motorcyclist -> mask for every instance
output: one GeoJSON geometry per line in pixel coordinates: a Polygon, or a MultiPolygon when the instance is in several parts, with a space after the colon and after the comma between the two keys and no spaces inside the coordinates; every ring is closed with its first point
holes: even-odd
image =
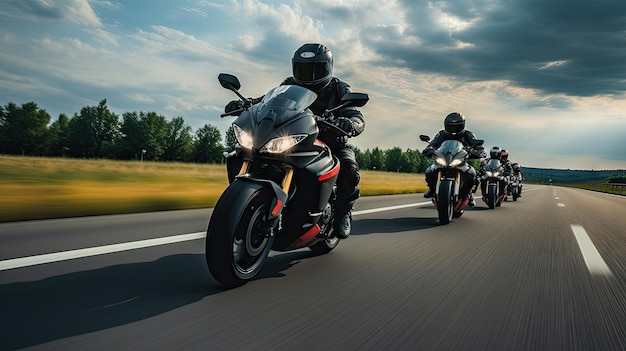
{"type": "MultiPolygon", "coordinates": [[[[489,152],[489,157],[481,161],[480,165],[479,178],[485,173],[484,168],[490,160],[499,160],[502,167],[502,152],[507,150],[503,150],[498,146],[493,146],[489,152]]],[[[507,178],[506,173],[503,167],[504,179],[500,181],[499,188],[500,193],[504,193],[509,183],[505,180],[507,178]]],[[[482,181],[481,178],[480,184],[481,190],[482,198],[486,203],[486,191],[487,181],[482,181]]],[[[506,154],[508,158],[508,151],[506,154]]]]}
{"type": "Polygon", "coordinates": [[[521,197],[522,187],[523,187],[522,182],[524,180],[524,176],[519,163],[515,162],[513,163],[512,164],[512,168],[513,176],[517,177],[519,185],[518,193],[518,197],[521,197]]]}
{"type": "Polygon", "coordinates": [[[511,161],[508,159],[509,155],[508,151],[506,149],[502,149],[501,152],[500,156],[500,160],[502,167],[503,167],[505,176],[511,176],[513,172],[512,165],[511,161]]]}
{"type": "MultiPolygon", "coordinates": [[[[316,93],[318,97],[309,108],[316,116],[322,116],[326,110],[338,106],[343,95],[352,91],[350,85],[342,80],[333,76],[333,56],[331,50],[322,44],[314,43],[306,43],[296,50],[292,58],[292,76],[285,79],[280,85],[298,85],[306,88],[316,93]]],[[[329,133],[324,133],[322,129],[317,137],[330,147],[333,153],[340,160],[340,170],[337,181],[337,205],[335,213],[336,218],[334,232],[338,238],[345,239],[350,235],[352,218],[351,213],[354,204],[361,194],[358,187],[360,180],[360,173],[355,154],[348,144],[346,137],[339,138],[329,133]]],[[[357,107],[345,107],[336,112],[334,123],[351,137],[357,136],[363,132],[365,127],[363,115],[357,107]]],[[[229,112],[243,107],[243,102],[239,100],[229,102],[224,111],[229,112]]],[[[253,104],[261,101],[263,97],[250,100],[253,104]]]]}
{"type": "MultiPolygon", "coordinates": [[[[428,145],[422,152],[422,156],[431,156],[438,147],[446,140],[458,140],[466,147],[472,148],[471,153],[471,158],[480,158],[485,156],[484,151],[482,147],[473,148],[472,147],[476,145],[478,140],[472,131],[465,129],[465,124],[466,120],[465,116],[458,112],[452,112],[445,117],[444,122],[444,129],[438,132],[428,145]]],[[[464,178],[462,181],[462,187],[459,192],[469,197],[469,206],[475,206],[475,202],[472,195],[471,190],[474,184],[477,175],[476,171],[472,166],[468,164],[468,169],[464,174],[464,178]]],[[[425,174],[426,182],[428,186],[428,190],[424,193],[424,197],[429,198],[433,196],[436,183],[436,171],[437,166],[433,164],[425,170],[425,174]]]]}

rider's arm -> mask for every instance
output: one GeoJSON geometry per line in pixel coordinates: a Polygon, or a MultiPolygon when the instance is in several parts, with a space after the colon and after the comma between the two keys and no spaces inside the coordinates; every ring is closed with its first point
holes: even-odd
{"type": "MultiPolygon", "coordinates": [[[[350,119],[352,123],[353,127],[353,131],[352,136],[356,136],[360,134],[364,131],[365,125],[363,115],[357,107],[347,107],[339,110],[339,116],[350,119]]],[[[337,88],[339,96],[339,100],[344,94],[352,92],[351,87],[346,83],[338,79],[337,88]]]]}

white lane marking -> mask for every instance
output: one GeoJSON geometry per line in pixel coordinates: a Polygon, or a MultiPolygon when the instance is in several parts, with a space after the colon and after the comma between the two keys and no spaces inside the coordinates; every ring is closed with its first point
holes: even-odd
{"type": "Polygon", "coordinates": [[[47,263],[55,262],[80,258],[111,253],[125,251],[142,248],[169,244],[199,239],[206,237],[206,232],[192,233],[160,238],[143,240],[81,249],[18,258],[0,261],[0,271],[47,263]]]}
{"type": "MultiPolygon", "coordinates": [[[[111,253],[156,246],[206,238],[206,232],[192,233],[160,238],[152,239],[95,247],[31,256],[0,261],[0,271],[36,265],[87,257],[111,253]]],[[[420,203],[416,203],[379,208],[357,211],[353,211],[353,216],[418,206],[422,206],[432,204],[432,202],[424,202],[420,203]]]]}
{"type": "Polygon", "coordinates": [[[603,259],[583,227],[579,225],[571,225],[571,228],[577,240],[581,252],[589,270],[593,274],[597,274],[609,276],[612,276],[612,272],[603,259]]]}
{"type": "Polygon", "coordinates": [[[565,207],[565,204],[561,203],[557,203],[557,206],[560,207],[565,207]]]}
{"type": "Polygon", "coordinates": [[[557,200],[561,199],[559,197],[555,197],[556,201],[557,200]]]}
{"type": "Polygon", "coordinates": [[[370,209],[366,210],[354,211],[352,213],[353,216],[373,213],[393,210],[405,208],[410,207],[423,206],[428,205],[433,203],[429,201],[429,202],[414,203],[394,206],[370,209]]]}

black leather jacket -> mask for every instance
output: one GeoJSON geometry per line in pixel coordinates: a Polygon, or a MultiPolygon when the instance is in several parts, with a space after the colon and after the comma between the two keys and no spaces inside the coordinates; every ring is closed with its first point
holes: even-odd
{"type": "MultiPolygon", "coordinates": [[[[309,107],[315,115],[320,116],[328,109],[333,108],[339,105],[341,97],[345,94],[351,92],[351,87],[345,82],[338,78],[333,77],[328,85],[322,91],[317,92],[318,96],[314,103],[309,107]]],[[[365,125],[362,113],[355,107],[348,107],[339,110],[339,112],[336,117],[343,117],[348,118],[353,122],[354,130],[353,137],[362,133],[364,129],[365,125]]],[[[287,77],[280,85],[297,85],[297,84],[293,77],[287,77]]]]}
{"type": "MultiPolygon", "coordinates": [[[[444,130],[440,130],[430,142],[428,146],[424,149],[423,154],[427,154],[431,153],[441,145],[444,141],[449,140],[457,140],[461,142],[464,146],[469,147],[475,145],[477,140],[478,140],[473,132],[469,130],[466,130],[462,133],[456,135],[452,135],[448,133],[444,130]]],[[[485,154],[484,149],[480,148],[480,155],[478,154],[472,155],[472,158],[477,158],[484,157],[485,154]]]]}

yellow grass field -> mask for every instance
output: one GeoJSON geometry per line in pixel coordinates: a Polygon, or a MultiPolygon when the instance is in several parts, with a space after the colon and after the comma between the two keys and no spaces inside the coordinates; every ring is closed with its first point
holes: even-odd
{"type": "MultiPolygon", "coordinates": [[[[101,160],[82,160],[76,159],[0,156],[0,222],[107,214],[112,214],[212,207],[227,185],[225,165],[101,160]]],[[[408,174],[372,171],[362,171],[360,188],[363,196],[422,192],[426,190],[423,174],[408,174]]]]}

